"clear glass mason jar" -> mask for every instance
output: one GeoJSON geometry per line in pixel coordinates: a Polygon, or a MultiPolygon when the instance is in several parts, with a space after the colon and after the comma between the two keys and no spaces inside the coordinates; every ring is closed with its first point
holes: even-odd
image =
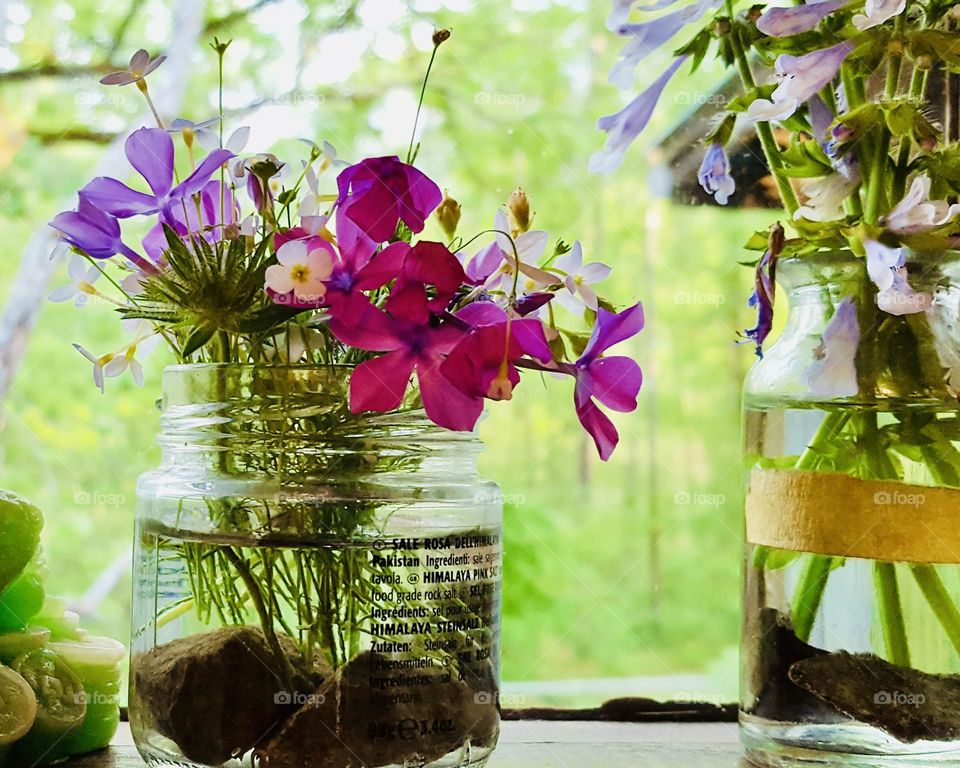
{"type": "Polygon", "coordinates": [[[741,669],[741,737],[751,762],[773,766],[818,765],[855,766],[960,765],[960,456],[960,419],[956,385],[960,376],[960,258],[957,253],[907,256],[909,285],[933,297],[927,310],[898,317],[881,311],[863,259],[842,252],[781,260],[776,274],[790,313],[782,336],[749,373],[745,388],[745,450],[749,475],[741,669]],[[851,389],[843,395],[813,394],[813,378],[827,351],[824,333],[845,297],[853,297],[859,335],[857,349],[832,360],[839,369],[850,365],[851,389]]]}
{"type": "Polygon", "coordinates": [[[482,446],[475,435],[444,431],[429,422],[415,404],[389,414],[351,414],[347,407],[348,367],[193,365],[166,370],[161,427],[162,465],[139,478],[135,557],[130,702],[131,727],[138,749],[148,762],[193,766],[256,765],[278,768],[483,765],[498,737],[501,498],[496,486],[477,477],[476,458],[482,446]]]}

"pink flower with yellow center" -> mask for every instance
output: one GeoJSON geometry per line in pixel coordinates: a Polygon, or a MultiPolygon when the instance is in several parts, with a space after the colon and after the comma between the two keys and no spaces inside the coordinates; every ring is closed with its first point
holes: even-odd
{"type": "Polygon", "coordinates": [[[334,265],[332,249],[326,242],[318,238],[311,238],[309,243],[302,239],[289,241],[280,246],[276,254],[278,263],[267,268],[265,275],[265,288],[277,295],[285,297],[291,295],[299,303],[321,302],[327,291],[326,280],[330,278],[334,265]]]}

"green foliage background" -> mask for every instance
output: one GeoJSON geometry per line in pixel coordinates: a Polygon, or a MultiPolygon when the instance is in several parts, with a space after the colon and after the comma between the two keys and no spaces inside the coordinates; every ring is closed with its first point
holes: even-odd
{"type": "MultiPolygon", "coordinates": [[[[407,112],[393,107],[415,103],[431,25],[449,26],[454,36],[441,50],[426,105],[420,165],[464,205],[463,235],[490,226],[496,206],[519,184],[533,197],[537,225],[558,238],[582,240],[589,260],[603,260],[617,269],[603,292],[617,304],[643,298],[650,327],[629,348],[644,366],[646,383],[638,412],[617,418],[624,440],[609,465],[600,464],[575,420],[569,383],[528,377],[511,405],[495,404],[481,429],[488,446],[481,469],[500,483],[508,497],[503,667],[506,680],[638,677],[633,692],[675,696],[681,691],[645,678],[698,674],[698,693],[733,697],[740,547],[739,386],[752,352],[734,344],[737,329],[753,321],[743,304],[751,276],[736,264],[748,232],[767,223],[768,214],[679,207],[652,197],[647,183],[651,137],[664,136],[720,78],[708,67],[669,90],[650,130],[612,178],[588,175],[586,158],[603,143],[594,121],[626,103],[605,78],[620,43],[602,26],[608,4],[583,0],[419,0],[408,6],[388,1],[229,0],[206,4],[206,26],[235,42],[227,57],[227,109],[266,99],[265,108],[232,120],[228,129],[253,121],[252,151],[274,150],[297,164],[304,151],[295,138],[329,139],[346,159],[398,151],[409,128],[407,112]],[[261,145],[257,135],[281,139],[276,146],[261,145]]],[[[89,366],[69,345],[74,340],[100,354],[121,346],[115,315],[107,307],[47,304],[0,416],[0,484],[33,498],[47,513],[46,543],[53,590],[77,600],[130,545],[136,476],[159,461],[154,439],[163,351],[147,362],[147,387],[138,390],[127,378],[109,381],[106,397],[91,386],[89,366]]],[[[0,264],[0,300],[7,301],[24,244],[90,176],[104,145],[69,137],[79,131],[115,134],[145,121],[135,90],[104,90],[90,71],[107,61],[122,65],[137,47],[161,51],[179,28],[172,18],[173,0],[11,0],[0,40],[0,228],[6,246],[0,264]],[[42,65],[50,75],[15,74],[42,65]]],[[[215,79],[212,51],[199,44],[191,58],[182,114],[200,120],[214,113],[215,79]]],[[[125,638],[129,583],[124,578],[85,621],[91,629],[125,638]]],[[[637,88],[650,82],[666,61],[655,56],[641,64],[637,88]]]]}

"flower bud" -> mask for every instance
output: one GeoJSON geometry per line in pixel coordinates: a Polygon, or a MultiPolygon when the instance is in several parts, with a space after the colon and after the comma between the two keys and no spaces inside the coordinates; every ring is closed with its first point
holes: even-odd
{"type": "Polygon", "coordinates": [[[444,233],[448,239],[453,239],[459,222],[461,217],[461,206],[455,199],[449,196],[449,190],[444,190],[443,198],[435,212],[436,217],[444,233]]]}
{"type": "Polygon", "coordinates": [[[934,59],[932,55],[924,53],[916,57],[916,67],[920,70],[928,70],[932,68],[934,64],[934,59]]]}
{"type": "Polygon", "coordinates": [[[519,188],[511,194],[508,203],[508,209],[513,226],[517,233],[522,233],[529,230],[533,214],[530,210],[529,200],[525,192],[519,188]]]}
{"type": "Polygon", "coordinates": [[[433,33],[432,40],[434,47],[439,47],[444,42],[450,38],[451,34],[451,29],[435,29],[433,33]]]}
{"type": "Polygon", "coordinates": [[[720,18],[715,21],[715,32],[720,38],[730,33],[732,26],[728,18],[720,18]]]}

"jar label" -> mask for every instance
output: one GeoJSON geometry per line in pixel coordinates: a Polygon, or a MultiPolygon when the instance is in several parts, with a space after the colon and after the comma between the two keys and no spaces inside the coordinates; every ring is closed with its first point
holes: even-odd
{"type": "Polygon", "coordinates": [[[768,469],[755,469],[751,473],[746,499],[746,535],[748,543],[781,549],[827,555],[899,562],[960,564],[960,489],[921,486],[891,481],[864,480],[840,473],[768,469]]]}

